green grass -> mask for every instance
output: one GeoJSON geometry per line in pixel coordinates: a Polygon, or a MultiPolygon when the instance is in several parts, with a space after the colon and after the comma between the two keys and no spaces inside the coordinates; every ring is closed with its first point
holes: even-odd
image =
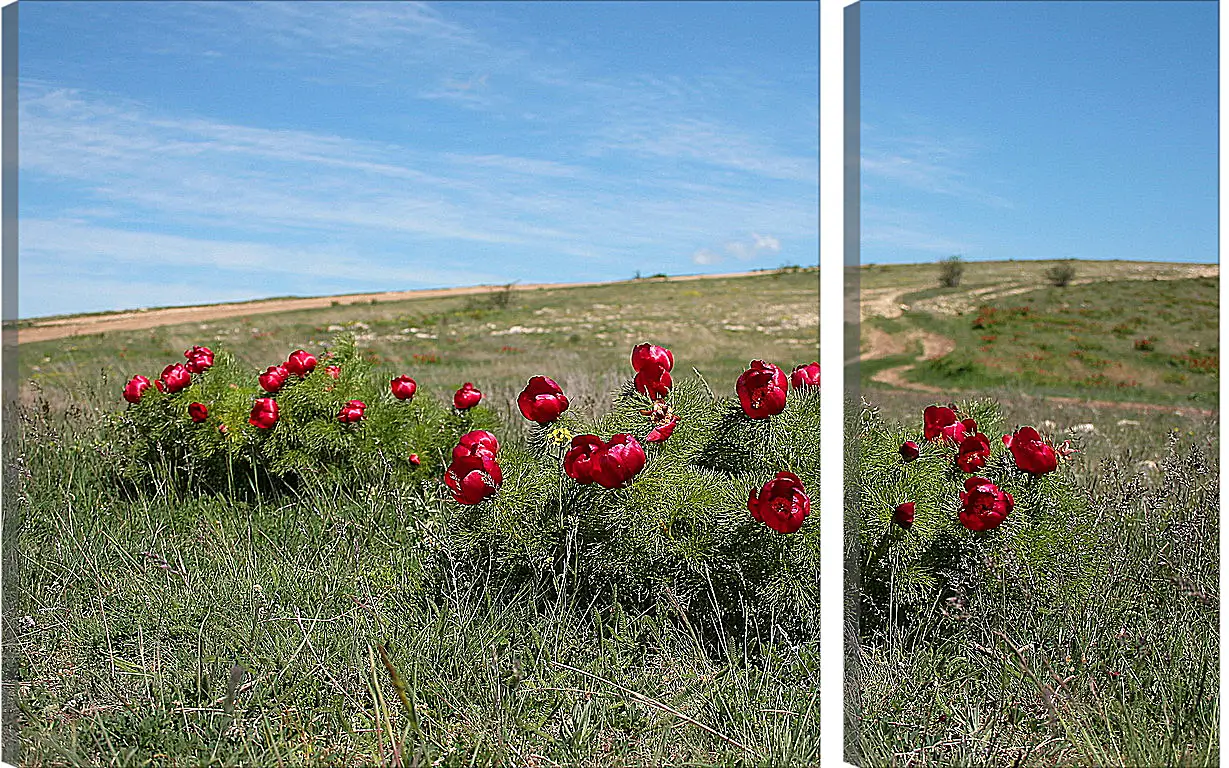
{"type": "MultiPolygon", "coordinates": [[[[863,295],[873,300],[887,296],[906,309],[897,317],[870,316],[864,322],[889,334],[922,332],[950,340],[955,350],[936,359],[921,361],[902,376],[921,385],[969,393],[990,393],[1005,397],[1021,392],[1114,401],[1185,405],[1212,410],[1218,402],[1219,342],[1219,278],[1193,275],[1199,266],[1126,262],[1077,262],[1076,282],[1060,289],[1049,285],[1043,273],[1056,262],[976,262],[966,265],[966,279],[956,288],[936,286],[937,265],[902,265],[862,269],[860,276],[863,295]]],[[[870,379],[884,365],[864,363],[861,378],[864,391],[880,386],[870,379]]]]}
{"type": "Polygon", "coordinates": [[[959,316],[924,314],[910,318],[917,326],[955,340],[956,352],[916,367],[913,379],[928,384],[966,389],[983,389],[1011,383],[1039,394],[1074,395],[1106,399],[1216,406],[1219,364],[1218,327],[1218,279],[1198,278],[1187,280],[1106,282],[1062,288],[1048,288],[1000,299],[959,316]]]}
{"type": "MultiPolygon", "coordinates": [[[[21,346],[22,399],[4,436],[21,486],[15,536],[23,560],[9,600],[16,621],[9,679],[18,689],[22,765],[555,765],[806,765],[819,760],[818,637],[772,627],[736,631],[702,624],[666,592],[630,603],[585,598],[550,579],[516,585],[486,561],[465,561],[457,532],[443,526],[434,500],[387,481],[337,486],[317,477],[291,490],[213,489],[192,490],[157,471],[149,488],[115,481],[116,452],[102,433],[108,414],[122,409],[121,384],[135,372],[153,377],[194,343],[227,348],[256,369],[301,346],[317,351],[338,325],[354,330],[383,373],[411,373],[424,393],[446,398],[461,381],[475,381],[506,414],[528,376],[546,372],[567,388],[573,409],[601,413],[630,371],[630,347],[646,339],[672,348],[678,373],[696,366],[714,389],[732,395],[734,378],[751,358],[764,357],[788,367],[817,359],[817,283],[815,272],[722,280],[514,293],[505,308],[483,297],[357,306],[70,339],[21,346]],[[517,327],[545,332],[494,334],[517,327]]],[[[519,412],[509,422],[508,447],[524,439],[519,412]]]]}
{"type": "MultiPolygon", "coordinates": [[[[1076,463],[1097,523],[1095,590],[1057,605],[1010,587],[1037,577],[1007,562],[1006,597],[987,598],[977,591],[938,601],[916,624],[862,637],[859,659],[858,744],[863,765],[962,766],[1027,765],[1211,766],[1219,764],[1218,471],[1206,448],[1214,442],[1215,422],[1192,434],[1170,432],[1157,466],[1147,470],[1137,461],[1139,444],[1118,443],[1119,457],[1090,462],[1086,453],[1076,463]]],[[[1031,423],[1045,412],[1033,407],[1031,423]]]]}

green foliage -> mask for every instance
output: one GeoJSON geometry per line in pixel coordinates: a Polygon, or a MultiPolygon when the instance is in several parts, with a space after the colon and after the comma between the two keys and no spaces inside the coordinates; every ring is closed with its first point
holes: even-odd
{"type": "Polygon", "coordinates": [[[964,265],[963,261],[959,255],[954,255],[939,262],[939,282],[942,287],[950,288],[959,286],[964,270],[964,265]]]}
{"type": "Polygon", "coordinates": [[[614,409],[593,424],[569,413],[551,429],[534,428],[527,450],[501,453],[505,486],[488,504],[454,512],[453,521],[470,548],[470,559],[494,559],[511,575],[559,580],[558,588],[617,597],[648,605],[665,594],[693,619],[717,628],[748,620],[776,620],[779,626],[817,631],[818,607],[819,535],[817,493],[819,478],[819,391],[813,388],[790,391],[785,412],[767,419],[749,420],[734,399],[714,397],[701,379],[678,378],[668,400],[679,421],[674,434],[665,442],[645,444],[647,463],[628,488],[613,490],[576,483],[564,475],[562,464],[567,442],[551,440],[552,429],[563,426],[571,434],[593,433],[604,439],[627,432],[642,440],[652,424],[643,412],[650,403],[627,384],[615,397],[614,409]],[[811,516],[798,533],[783,536],[753,519],[747,508],[747,496],[781,471],[796,473],[813,499],[811,516]]]}
{"type": "Polygon", "coordinates": [[[442,475],[452,447],[464,432],[498,425],[498,416],[482,404],[460,413],[420,389],[413,399],[403,402],[392,397],[386,378],[373,375],[372,364],[347,333],[335,337],[313,372],[301,379],[291,375],[280,391],[272,396],[260,388],[256,372],[242,365],[224,349],[216,350],[214,366],[194,377],[190,387],[172,395],[148,388],[140,400],[113,420],[127,457],[119,469],[130,481],[145,482],[158,479],[229,491],[245,486],[250,477],[260,485],[272,481],[297,485],[308,476],[322,476],[336,483],[353,484],[387,478],[415,486],[442,475]],[[253,404],[260,397],[274,397],[279,409],[277,423],[269,430],[248,423],[253,404]],[[360,423],[343,424],[337,415],[349,400],[361,400],[368,406],[360,423]],[[188,417],[188,404],[202,402],[208,409],[208,419],[198,424],[188,417]],[[324,371],[327,365],[340,368],[337,380],[324,371]],[[420,464],[412,464],[410,454],[417,454],[420,464]]]}
{"type": "Polygon", "coordinates": [[[1073,280],[1076,274],[1076,268],[1073,260],[1064,260],[1046,270],[1045,275],[1046,280],[1052,285],[1056,287],[1065,287],[1073,280]]]}
{"type": "Polygon", "coordinates": [[[999,437],[1016,430],[1004,428],[997,405],[991,400],[962,402],[956,409],[961,418],[973,418],[990,443],[992,452],[987,466],[976,472],[1013,496],[1016,506],[999,527],[985,532],[970,532],[959,523],[960,493],[968,476],[955,465],[956,447],[942,440],[930,442],[923,439],[921,412],[912,424],[886,424],[873,409],[864,406],[849,426],[857,448],[848,476],[857,500],[855,521],[860,549],[863,630],[870,633],[891,624],[912,624],[938,601],[965,599],[974,592],[991,592],[1007,602],[1026,594],[1047,596],[1056,603],[1089,589],[1090,543],[1096,539],[1086,499],[1060,461],[1059,471],[1036,477],[1020,471],[999,437]],[[914,524],[907,530],[892,522],[893,509],[904,502],[916,503],[914,524]],[[903,462],[898,448],[909,439],[922,447],[918,460],[903,462]]]}

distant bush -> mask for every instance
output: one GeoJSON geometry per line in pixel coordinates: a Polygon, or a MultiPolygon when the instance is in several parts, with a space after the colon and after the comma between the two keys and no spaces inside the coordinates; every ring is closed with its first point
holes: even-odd
{"type": "Polygon", "coordinates": [[[1139,351],[1152,351],[1155,347],[1155,341],[1147,336],[1142,338],[1137,338],[1134,342],[1134,348],[1139,351]]]}
{"type": "Polygon", "coordinates": [[[1052,285],[1056,287],[1064,287],[1068,285],[1076,275],[1076,269],[1073,260],[1066,260],[1053,266],[1045,271],[1045,278],[1052,285]]]}
{"type": "Polygon", "coordinates": [[[961,280],[964,269],[964,263],[960,256],[954,255],[940,262],[939,281],[940,285],[944,287],[957,287],[961,280]]]}

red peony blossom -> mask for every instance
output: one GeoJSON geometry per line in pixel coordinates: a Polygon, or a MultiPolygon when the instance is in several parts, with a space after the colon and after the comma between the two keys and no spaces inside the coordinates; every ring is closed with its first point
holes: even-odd
{"type": "Polygon", "coordinates": [[[745,414],[754,419],[764,418],[781,413],[785,407],[787,392],[787,380],[783,371],[775,365],[759,360],[753,360],[748,369],[739,376],[736,385],[736,391],[745,414]]]}
{"type": "MultiPolygon", "coordinates": [[[[1054,448],[1042,439],[1038,432],[1031,426],[1021,427],[1014,435],[1006,435],[1001,438],[1012,454],[1018,469],[1033,475],[1041,475],[1057,470],[1057,454],[1054,448]]],[[[1065,448],[1071,450],[1068,443],[1065,448]]]]}
{"type": "Polygon", "coordinates": [[[666,348],[646,343],[642,343],[633,348],[631,359],[633,368],[637,373],[648,372],[651,377],[656,371],[669,371],[673,369],[674,359],[671,351],[666,348]]]}
{"type": "Polygon", "coordinates": [[[556,420],[562,412],[568,408],[569,403],[568,399],[559,386],[550,378],[541,375],[530,378],[525,389],[518,396],[517,403],[521,412],[528,420],[536,422],[540,425],[545,425],[556,420]]]}
{"type": "Polygon", "coordinates": [[[470,382],[465,382],[461,388],[456,391],[453,398],[454,406],[457,410],[466,410],[475,406],[482,400],[482,393],[470,382]]]}
{"type": "Polygon", "coordinates": [[[188,405],[188,413],[193,422],[200,423],[205,421],[208,417],[208,409],[204,404],[197,402],[193,402],[188,405]]]}
{"type": "Polygon", "coordinates": [[[910,462],[917,459],[920,455],[920,448],[916,442],[912,441],[906,441],[900,446],[899,451],[904,462],[910,462]]]}
{"type": "Polygon", "coordinates": [[[972,531],[990,530],[1000,525],[1014,507],[1014,500],[1010,494],[999,489],[995,484],[984,478],[976,476],[966,479],[964,486],[966,490],[959,493],[962,507],[959,513],[959,519],[962,525],[972,531]]]}
{"type": "Polygon", "coordinates": [[[365,403],[360,400],[349,400],[342,408],[338,415],[338,420],[342,423],[356,423],[362,420],[365,410],[365,403]]]}
{"type": "Polygon", "coordinates": [[[254,402],[249,418],[250,424],[261,429],[271,429],[276,423],[278,419],[278,406],[276,401],[272,398],[257,398],[254,402]]]}
{"type": "Polygon", "coordinates": [[[672,378],[670,373],[664,369],[653,367],[637,373],[634,379],[635,390],[654,400],[664,399],[667,395],[672,384],[672,378]]]}
{"type": "Polygon", "coordinates": [[[266,392],[273,393],[280,391],[289,376],[289,371],[282,365],[275,365],[268,368],[264,373],[259,375],[258,380],[260,385],[266,392]]]}
{"type": "Polygon", "coordinates": [[[820,366],[818,362],[813,362],[809,364],[797,366],[790,375],[790,381],[792,386],[797,389],[807,386],[820,387],[820,366]]]}
{"type": "Polygon", "coordinates": [[[977,429],[975,420],[971,419],[958,420],[957,414],[952,408],[944,406],[929,406],[924,411],[924,438],[933,441],[941,437],[947,441],[959,444],[967,434],[976,433],[977,429]]]}
{"type": "Polygon", "coordinates": [[[474,505],[497,492],[502,482],[502,473],[499,465],[493,456],[483,454],[454,458],[445,475],[445,481],[457,502],[466,505],[474,505]]]}
{"type": "Polygon", "coordinates": [[[198,374],[213,366],[214,354],[209,348],[201,346],[194,346],[184,352],[184,355],[187,360],[185,367],[193,374],[198,374]]]}
{"type": "Polygon", "coordinates": [[[748,501],[748,508],[754,519],[765,524],[770,528],[780,533],[787,534],[798,531],[810,511],[810,498],[805,492],[800,479],[791,472],[778,472],[774,479],[767,482],[757,493],[755,489],[751,490],[748,501]]]}
{"type": "Polygon", "coordinates": [[[181,391],[186,388],[191,384],[191,374],[185,365],[181,364],[173,364],[168,366],[163,370],[160,380],[163,384],[166,392],[171,393],[175,393],[181,391]]]}
{"type": "Polygon", "coordinates": [[[400,400],[409,400],[415,395],[417,387],[416,383],[412,378],[407,375],[403,375],[390,381],[390,388],[393,396],[400,400]]]}
{"type": "Polygon", "coordinates": [[[643,447],[631,434],[616,434],[608,441],[597,456],[596,468],[593,474],[593,479],[604,488],[611,489],[624,487],[630,484],[632,480],[645,466],[646,456],[643,447]]]}
{"type": "Polygon", "coordinates": [[[340,379],[340,367],[336,366],[327,366],[325,370],[326,374],[335,379],[340,379]]]}
{"type": "Polygon", "coordinates": [[[134,404],[139,402],[144,391],[152,386],[151,381],[146,377],[139,375],[135,375],[128,381],[123,390],[123,396],[126,401],[134,404]]]}
{"type": "Polygon", "coordinates": [[[984,434],[979,432],[967,436],[960,442],[956,462],[959,468],[966,473],[973,473],[986,466],[990,456],[991,450],[989,441],[984,434]]]}
{"type": "Polygon", "coordinates": [[[459,441],[458,445],[453,448],[452,455],[453,459],[477,455],[496,456],[499,449],[498,439],[491,432],[484,430],[474,430],[462,436],[459,441]]]}
{"type": "Polygon", "coordinates": [[[306,376],[314,370],[317,364],[316,357],[302,349],[298,349],[289,356],[284,366],[288,372],[301,378],[306,376]]]}
{"type": "Polygon", "coordinates": [[[604,448],[604,442],[595,435],[588,434],[574,436],[569,448],[564,457],[563,465],[565,474],[572,479],[581,484],[590,484],[595,481],[594,474],[597,467],[597,457],[604,448]]]}
{"type": "Polygon", "coordinates": [[[652,429],[645,438],[645,442],[651,443],[662,442],[669,438],[672,434],[678,422],[678,417],[673,417],[672,419],[652,429]]]}
{"type": "Polygon", "coordinates": [[[913,502],[906,502],[896,506],[893,513],[893,521],[898,525],[905,529],[909,529],[912,525],[914,521],[916,504],[913,502]]]}

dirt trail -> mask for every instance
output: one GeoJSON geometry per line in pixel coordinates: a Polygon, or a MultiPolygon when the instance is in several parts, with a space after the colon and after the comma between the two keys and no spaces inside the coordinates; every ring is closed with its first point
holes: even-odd
{"type": "MultiPolygon", "coordinates": [[[[472,286],[453,288],[267,300],[210,305],[139,310],[105,315],[86,315],[43,321],[17,330],[18,343],[40,342],[79,335],[118,331],[144,330],[167,325],[218,320],[232,317],[331,307],[335,305],[368,304],[418,299],[491,293],[503,290],[505,286],[472,286]]],[[[768,274],[764,272],[741,272],[725,274],[673,276],[666,278],[645,278],[639,282],[681,282],[697,280],[746,277],[768,274]]],[[[613,285],[618,282],[579,282],[550,284],[515,284],[510,287],[516,291],[613,285]]]]}
{"type": "MultiPolygon", "coordinates": [[[[913,362],[882,369],[871,376],[871,381],[900,389],[953,396],[960,395],[959,391],[941,388],[908,380],[904,375],[919,363],[940,358],[955,350],[955,342],[951,339],[917,329],[898,334],[890,334],[877,328],[863,327],[861,333],[862,351],[857,360],[861,362],[904,353],[921,343],[922,355],[913,362]]],[[[863,320],[874,317],[898,318],[907,310],[917,310],[940,314],[952,314],[969,311],[985,301],[1036,291],[1038,287],[1034,281],[1003,285],[969,290],[960,294],[924,299],[910,306],[902,302],[905,295],[918,291],[920,287],[866,289],[861,292],[860,314],[863,320]]],[[[1131,273],[1114,276],[1113,280],[1169,280],[1219,276],[1219,265],[1166,265],[1168,271],[1158,274],[1153,267],[1134,267],[1131,273]]],[[[1220,411],[1146,403],[1094,400],[1058,396],[1045,398],[1050,401],[1099,407],[1149,411],[1170,411],[1187,415],[1216,416],[1220,411]]],[[[1105,277],[1074,279],[1070,285],[1084,285],[1105,281],[1105,277]]]]}

